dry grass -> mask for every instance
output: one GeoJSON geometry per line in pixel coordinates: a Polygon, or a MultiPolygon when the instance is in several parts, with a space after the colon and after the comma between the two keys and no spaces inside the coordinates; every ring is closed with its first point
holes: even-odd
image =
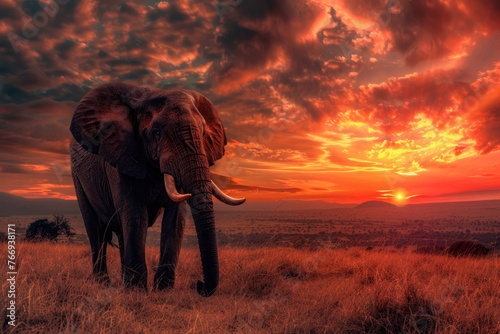
{"type": "MultiPolygon", "coordinates": [[[[170,291],[146,293],[134,290],[123,290],[119,280],[118,250],[110,249],[110,267],[112,283],[110,287],[99,285],[90,278],[90,252],[87,246],[18,243],[17,325],[12,332],[49,333],[67,332],[94,333],[224,333],[228,332],[277,333],[498,333],[500,329],[500,275],[497,258],[474,259],[384,251],[368,251],[357,249],[325,249],[315,252],[281,248],[248,249],[220,248],[221,270],[221,283],[217,294],[210,298],[202,298],[195,291],[194,284],[201,276],[201,265],[197,249],[183,249],[175,289],[170,291]]],[[[150,284],[154,275],[153,268],[159,252],[157,248],[148,248],[147,256],[150,284]]],[[[6,272],[6,248],[1,246],[0,267],[6,272]]],[[[5,311],[7,283],[2,284],[1,308],[5,311]]],[[[13,330],[8,325],[4,330],[13,330]]]]}

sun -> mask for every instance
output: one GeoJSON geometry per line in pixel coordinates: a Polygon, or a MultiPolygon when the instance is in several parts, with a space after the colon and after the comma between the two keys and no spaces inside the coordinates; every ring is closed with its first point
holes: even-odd
{"type": "Polygon", "coordinates": [[[406,194],[407,194],[406,190],[402,189],[398,189],[394,191],[393,199],[393,203],[399,206],[403,206],[407,204],[407,199],[408,199],[406,194]]]}

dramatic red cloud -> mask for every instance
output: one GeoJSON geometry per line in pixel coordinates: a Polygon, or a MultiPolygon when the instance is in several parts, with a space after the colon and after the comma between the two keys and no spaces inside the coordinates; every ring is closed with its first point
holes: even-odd
{"type": "Polygon", "coordinates": [[[214,179],[233,196],[245,196],[252,200],[299,199],[323,199],[328,201],[355,202],[378,199],[403,203],[500,198],[500,4],[486,0],[422,1],[325,1],[290,0],[222,1],[182,0],[157,2],[83,1],[0,1],[0,77],[0,163],[1,191],[28,197],[74,198],[67,147],[70,137],[68,126],[75,106],[86,92],[103,83],[117,81],[168,89],[183,88],[197,90],[211,99],[219,111],[229,139],[225,157],[213,167],[214,179]]]}

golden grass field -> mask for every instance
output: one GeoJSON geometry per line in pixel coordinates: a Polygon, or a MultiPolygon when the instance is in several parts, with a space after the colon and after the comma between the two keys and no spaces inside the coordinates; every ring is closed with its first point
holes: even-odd
{"type": "MultiPolygon", "coordinates": [[[[333,249],[327,245],[318,251],[305,251],[288,248],[220,248],[221,280],[218,292],[210,298],[202,298],[195,291],[195,283],[201,276],[201,265],[197,248],[182,249],[175,290],[147,293],[136,290],[125,290],[120,283],[118,249],[109,249],[110,286],[101,285],[89,277],[91,270],[89,246],[43,243],[17,243],[18,261],[16,327],[4,326],[3,332],[56,333],[326,333],[500,333],[500,273],[497,256],[479,259],[417,254],[408,251],[349,249],[333,249]]],[[[151,286],[159,250],[151,247],[147,248],[148,279],[151,286]]],[[[4,279],[2,286],[1,306],[5,316],[8,285],[4,279]]],[[[0,259],[2,271],[7,272],[6,245],[2,244],[0,259]]]]}

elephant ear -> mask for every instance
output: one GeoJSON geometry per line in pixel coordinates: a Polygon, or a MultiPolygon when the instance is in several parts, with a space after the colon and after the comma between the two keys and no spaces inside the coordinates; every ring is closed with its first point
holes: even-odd
{"type": "Polygon", "coordinates": [[[215,162],[223,157],[225,151],[224,147],[227,143],[227,141],[222,123],[214,106],[210,100],[204,96],[194,91],[189,91],[187,92],[195,98],[195,104],[198,110],[205,120],[205,125],[204,146],[208,161],[210,166],[214,165],[215,162]]]}
{"type": "Polygon", "coordinates": [[[146,174],[146,167],[134,127],[136,112],[131,101],[135,101],[132,93],[137,87],[124,84],[107,84],[94,89],[84,96],[78,105],[73,116],[70,129],[77,142],[86,150],[101,157],[112,166],[127,175],[138,178],[144,178],[146,174]]]}

